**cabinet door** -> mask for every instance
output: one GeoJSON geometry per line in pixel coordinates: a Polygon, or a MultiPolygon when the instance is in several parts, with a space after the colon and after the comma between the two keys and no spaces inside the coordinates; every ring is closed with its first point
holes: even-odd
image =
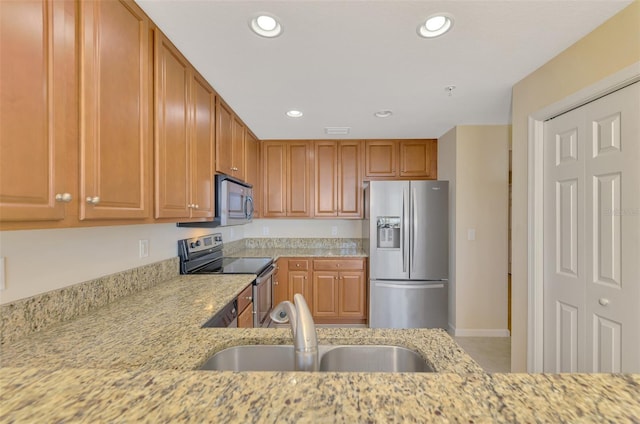
{"type": "Polygon", "coordinates": [[[324,317],[333,318],[338,315],[338,305],[339,287],[338,272],[322,271],[320,272],[313,272],[313,290],[312,315],[315,317],[324,317]]]}
{"type": "Polygon", "coordinates": [[[65,193],[76,198],[75,180],[67,177],[76,175],[68,170],[75,165],[75,161],[67,162],[75,147],[69,144],[72,138],[75,118],[72,86],[75,78],[74,59],[74,4],[67,2],[42,1],[0,1],[0,117],[0,216],[3,221],[60,220],[65,218],[64,201],[56,202],[56,195],[65,193]]]}
{"type": "Polygon", "coordinates": [[[287,143],[287,149],[288,153],[287,162],[287,207],[286,216],[297,217],[311,217],[311,210],[312,183],[311,178],[312,174],[311,157],[311,146],[310,142],[301,141],[303,142],[291,142],[287,143]]]}
{"type": "Polygon", "coordinates": [[[232,174],[234,177],[244,181],[246,178],[246,170],[244,166],[245,152],[245,127],[241,121],[234,116],[233,118],[232,135],[232,174]]]}
{"type": "Polygon", "coordinates": [[[289,268],[288,272],[289,299],[293,302],[294,294],[302,294],[306,301],[308,305],[312,305],[312,286],[309,281],[309,273],[306,271],[298,271],[290,269],[289,268]]]}
{"type": "Polygon", "coordinates": [[[363,271],[342,271],[339,276],[339,297],[338,316],[348,318],[366,318],[366,285],[365,276],[363,271]]]}
{"type": "Polygon", "coordinates": [[[258,176],[260,167],[259,162],[259,143],[256,137],[251,132],[247,130],[245,136],[245,159],[244,163],[245,171],[245,180],[253,186],[254,204],[254,218],[260,217],[261,199],[261,189],[260,180],[258,176]]]}
{"type": "Polygon", "coordinates": [[[233,175],[232,153],[233,151],[233,113],[229,107],[218,98],[216,108],[216,158],[216,172],[229,175],[233,175]]]}
{"type": "Polygon", "coordinates": [[[283,301],[287,300],[292,301],[289,297],[288,272],[286,262],[287,261],[281,258],[277,261],[276,268],[276,272],[273,277],[274,281],[274,298],[273,302],[274,306],[278,304],[283,301]]]}
{"type": "Polygon", "coordinates": [[[215,109],[215,92],[207,82],[198,74],[194,74],[192,81],[192,98],[193,102],[191,145],[191,194],[190,198],[191,206],[191,217],[198,218],[209,218],[214,216],[214,161],[215,109]]]}
{"type": "Polygon", "coordinates": [[[253,328],[253,308],[251,303],[239,314],[237,318],[237,322],[238,328],[253,328]]]}
{"type": "Polygon", "coordinates": [[[286,144],[282,142],[265,141],[262,146],[263,180],[262,207],[263,217],[282,217],[286,216],[287,194],[287,184],[286,171],[287,167],[286,152],[286,144]]]}
{"type": "Polygon", "coordinates": [[[397,159],[396,155],[397,147],[397,143],[392,140],[367,140],[365,143],[365,176],[370,177],[395,177],[397,174],[397,159]]]}
{"type": "Polygon", "coordinates": [[[338,166],[337,183],[338,212],[337,215],[343,217],[362,217],[362,212],[361,201],[363,194],[361,179],[360,160],[361,155],[360,150],[361,143],[357,141],[341,141],[338,146],[338,158],[337,162],[338,166]]]}
{"type": "Polygon", "coordinates": [[[155,171],[156,185],[156,209],[155,214],[156,218],[188,218],[190,214],[190,178],[189,121],[190,105],[189,92],[191,76],[191,69],[188,62],[160,31],[156,31],[155,68],[156,96],[156,120],[155,147],[156,167],[155,171]]]}
{"type": "Polygon", "coordinates": [[[315,208],[314,215],[321,217],[329,217],[338,215],[338,189],[337,185],[338,177],[338,141],[318,141],[314,143],[314,167],[315,177],[314,181],[315,191],[315,208]]]}
{"type": "MultiPolygon", "coordinates": [[[[150,168],[151,142],[149,124],[150,87],[149,60],[149,21],[145,14],[132,0],[94,1],[79,2],[80,18],[80,163],[80,219],[146,218],[150,216],[150,168]]],[[[180,156],[172,159],[185,160],[183,151],[180,156]]]]}
{"type": "Polygon", "coordinates": [[[400,140],[399,145],[400,166],[399,173],[399,177],[421,177],[435,179],[436,175],[432,175],[432,167],[436,158],[432,158],[433,145],[438,142],[435,140],[400,140]]]}

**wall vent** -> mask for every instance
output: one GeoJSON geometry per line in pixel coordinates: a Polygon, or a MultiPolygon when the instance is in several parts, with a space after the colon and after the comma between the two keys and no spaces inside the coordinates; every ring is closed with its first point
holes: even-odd
{"type": "Polygon", "coordinates": [[[350,131],[350,127],[325,127],[325,133],[328,135],[345,135],[349,134],[350,131]]]}

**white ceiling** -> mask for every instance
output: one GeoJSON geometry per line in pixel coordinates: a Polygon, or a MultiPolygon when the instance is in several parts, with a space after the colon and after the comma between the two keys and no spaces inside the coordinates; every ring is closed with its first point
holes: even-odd
{"type": "Polygon", "coordinates": [[[456,125],[489,124],[506,124],[511,122],[511,88],[516,83],[629,4],[632,0],[572,0],[442,1],[360,0],[342,1],[136,0],[139,4],[260,139],[377,138],[436,138],[456,125]],[[437,12],[448,12],[456,18],[452,31],[435,40],[417,37],[416,28],[428,16],[437,12]],[[260,38],[249,30],[249,20],[261,11],[279,17],[284,33],[275,39],[260,38]],[[349,136],[326,136],[324,127],[351,127],[349,136]],[[393,116],[383,119],[374,117],[374,112],[382,109],[393,109],[393,116]],[[284,114],[290,108],[304,111],[303,118],[291,119],[284,114]],[[448,96],[445,86],[456,85],[452,96],[448,96]]]}

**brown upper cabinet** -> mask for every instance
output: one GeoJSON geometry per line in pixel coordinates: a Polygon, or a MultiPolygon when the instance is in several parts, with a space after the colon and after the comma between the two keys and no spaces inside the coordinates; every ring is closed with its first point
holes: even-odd
{"type": "Polygon", "coordinates": [[[245,136],[245,160],[244,164],[245,168],[245,181],[253,186],[254,204],[254,218],[260,217],[261,199],[261,187],[259,173],[260,166],[259,147],[259,140],[247,129],[245,136]]]}
{"type": "Polygon", "coordinates": [[[418,139],[414,140],[365,140],[364,157],[364,176],[366,180],[379,179],[437,179],[437,139],[418,139]]]}
{"type": "Polygon", "coordinates": [[[156,117],[155,140],[156,218],[177,218],[184,219],[213,217],[213,163],[215,108],[215,92],[171,43],[159,30],[155,30],[155,64],[154,68],[156,117]]]}
{"type": "Polygon", "coordinates": [[[120,1],[104,2],[79,2],[80,18],[80,162],[80,219],[103,219],[146,218],[151,216],[151,138],[149,112],[151,95],[149,63],[149,20],[142,10],[132,1],[120,1]]]}
{"type": "Polygon", "coordinates": [[[77,208],[77,173],[72,172],[77,163],[73,159],[77,147],[73,142],[76,134],[74,130],[77,117],[73,100],[75,77],[74,60],[75,6],[66,2],[53,2],[44,0],[29,2],[0,2],[0,112],[0,216],[3,221],[63,221],[69,212],[66,205],[71,202],[70,208],[77,208]],[[28,32],[24,26],[24,22],[29,22],[28,32]]]}
{"type": "Polygon", "coordinates": [[[325,140],[314,142],[315,178],[315,206],[314,217],[362,217],[361,198],[362,189],[360,164],[361,152],[361,142],[356,140],[342,141],[325,140]]]}
{"type": "Polygon", "coordinates": [[[219,98],[217,99],[216,125],[216,172],[228,175],[243,180],[246,178],[245,167],[245,147],[244,143],[245,135],[245,127],[241,120],[235,115],[230,107],[219,98]]]}
{"type": "Polygon", "coordinates": [[[311,141],[279,141],[271,140],[262,142],[262,161],[263,165],[262,194],[262,216],[266,218],[271,217],[310,217],[312,213],[312,173],[313,163],[312,156],[313,146],[311,141]]]}

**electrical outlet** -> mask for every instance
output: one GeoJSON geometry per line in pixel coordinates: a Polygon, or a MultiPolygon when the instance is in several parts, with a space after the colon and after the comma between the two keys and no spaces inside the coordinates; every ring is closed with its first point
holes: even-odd
{"type": "Polygon", "coordinates": [[[338,232],[337,230],[337,226],[332,226],[331,229],[331,235],[333,236],[337,236],[338,232]]]}
{"type": "Polygon", "coordinates": [[[476,230],[474,229],[468,229],[468,240],[470,241],[474,241],[476,238],[476,230]]]}
{"type": "Polygon", "coordinates": [[[229,237],[230,241],[233,241],[234,239],[235,234],[234,233],[234,228],[230,228],[230,233],[229,237]]]}
{"type": "Polygon", "coordinates": [[[6,266],[5,267],[6,258],[4,257],[0,257],[0,291],[5,290],[6,288],[5,272],[6,266]]]}
{"type": "Polygon", "coordinates": [[[263,226],[262,229],[262,234],[266,236],[267,235],[269,235],[269,227],[267,226],[263,226]]]}
{"type": "Polygon", "coordinates": [[[139,256],[140,258],[144,258],[149,256],[149,240],[147,239],[143,239],[139,240],[139,256]]]}

